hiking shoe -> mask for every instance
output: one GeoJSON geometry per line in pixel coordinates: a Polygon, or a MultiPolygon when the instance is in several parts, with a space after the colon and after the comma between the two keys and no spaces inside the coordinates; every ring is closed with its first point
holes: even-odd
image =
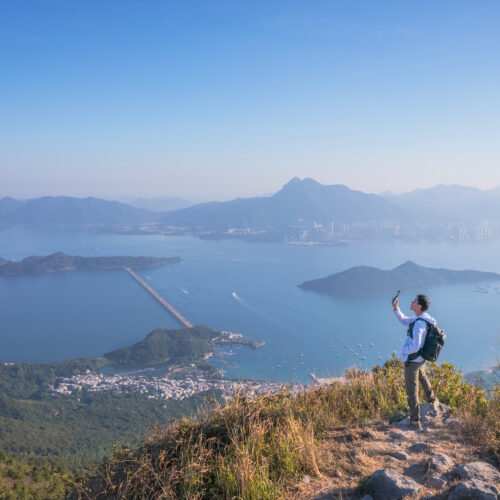
{"type": "Polygon", "coordinates": [[[421,424],[420,421],[412,421],[410,420],[409,424],[409,428],[412,430],[418,431],[422,431],[423,429],[421,424]]]}

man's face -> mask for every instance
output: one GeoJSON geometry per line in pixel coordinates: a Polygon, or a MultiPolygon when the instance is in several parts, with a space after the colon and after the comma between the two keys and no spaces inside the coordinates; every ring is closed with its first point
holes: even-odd
{"type": "Polygon", "coordinates": [[[410,308],[413,311],[418,315],[422,314],[422,310],[417,298],[415,297],[412,302],[410,308]]]}

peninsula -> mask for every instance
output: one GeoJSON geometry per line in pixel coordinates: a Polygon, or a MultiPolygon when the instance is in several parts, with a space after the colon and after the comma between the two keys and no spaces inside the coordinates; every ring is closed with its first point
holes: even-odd
{"type": "Polygon", "coordinates": [[[0,276],[9,276],[32,275],[56,272],[80,270],[85,271],[108,270],[118,269],[126,267],[137,270],[144,270],[170,263],[179,262],[181,257],[145,257],[119,256],[91,257],[71,256],[61,252],[57,252],[47,256],[32,256],[19,261],[5,260],[0,257],[0,276]]]}
{"type": "Polygon", "coordinates": [[[399,289],[404,290],[422,289],[436,286],[469,283],[476,283],[496,281],[500,281],[500,274],[496,273],[471,270],[458,271],[441,268],[430,268],[421,266],[409,261],[391,270],[383,270],[378,268],[366,266],[358,266],[328,276],[324,278],[306,281],[297,286],[303,289],[330,295],[360,296],[394,292],[399,289]]]}
{"type": "Polygon", "coordinates": [[[226,345],[242,345],[256,349],[265,343],[246,339],[240,334],[224,331],[218,331],[202,325],[189,328],[177,329],[165,329],[159,328],[153,331],[142,340],[130,346],[120,348],[104,354],[104,358],[115,367],[148,367],[161,364],[165,365],[199,363],[212,355],[216,348],[226,345]]]}

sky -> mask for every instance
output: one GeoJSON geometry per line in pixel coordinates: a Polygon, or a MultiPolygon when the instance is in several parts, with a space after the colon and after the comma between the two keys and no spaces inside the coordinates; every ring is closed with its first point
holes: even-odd
{"type": "Polygon", "coordinates": [[[3,0],[0,4],[0,196],[23,198],[51,195],[118,197],[178,196],[193,200],[224,199],[273,193],[293,177],[311,177],[324,184],[342,184],[367,192],[403,192],[439,184],[461,184],[486,189],[500,185],[500,3],[496,1],[412,1],[356,0],[336,1],[254,0],[222,1],[116,0],[54,1],[3,0]]]}

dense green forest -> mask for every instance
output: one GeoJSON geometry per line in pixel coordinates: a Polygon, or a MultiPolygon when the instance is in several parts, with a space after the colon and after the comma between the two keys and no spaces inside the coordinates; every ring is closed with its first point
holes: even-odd
{"type": "Polygon", "coordinates": [[[123,366],[150,366],[156,364],[168,364],[191,363],[201,360],[208,353],[214,350],[216,344],[210,340],[219,339],[221,333],[206,326],[194,326],[196,327],[173,330],[163,329],[156,329],[138,343],[109,352],[104,355],[106,359],[110,360],[114,365],[123,366]]]}
{"type": "Polygon", "coordinates": [[[0,395],[7,396],[18,399],[41,399],[46,393],[46,389],[48,385],[52,384],[60,377],[69,377],[73,375],[84,373],[88,370],[95,371],[109,363],[103,358],[83,358],[81,359],[74,359],[46,364],[35,364],[22,362],[12,363],[0,363],[0,395]]]}
{"type": "Polygon", "coordinates": [[[17,458],[0,451],[0,499],[5,500],[57,499],[65,497],[68,492],[72,489],[74,483],[77,478],[71,473],[61,467],[48,465],[42,466],[37,465],[29,460],[17,458]]]}
{"type": "Polygon", "coordinates": [[[93,393],[82,391],[78,398],[70,396],[49,396],[43,399],[16,399],[0,395],[0,448],[5,451],[31,458],[38,464],[64,465],[75,471],[109,454],[113,443],[134,444],[141,440],[148,427],[159,424],[165,424],[175,418],[194,414],[199,406],[204,404],[204,396],[200,395],[180,401],[169,400],[165,401],[150,399],[136,392],[122,393],[93,393]]]}

